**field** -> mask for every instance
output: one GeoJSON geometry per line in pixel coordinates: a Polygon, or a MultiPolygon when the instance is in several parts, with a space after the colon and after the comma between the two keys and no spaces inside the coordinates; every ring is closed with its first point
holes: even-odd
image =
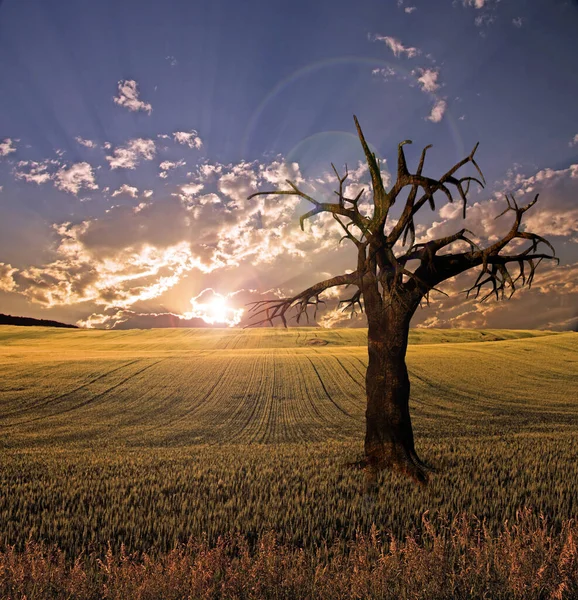
{"type": "Polygon", "coordinates": [[[254,549],[274,536],[276,548],[346,556],[351,543],[365,535],[381,548],[390,547],[388,540],[425,540],[431,528],[446,540],[460,518],[469,519],[488,540],[497,539],[517,519],[534,532],[548,524],[548,535],[561,536],[577,516],[578,466],[578,334],[531,331],[416,330],[411,333],[408,360],[412,389],[411,407],[419,455],[440,469],[425,489],[386,473],[382,478],[377,499],[362,495],[362,474],[345,466],[361,456],[364,425],[364,380],[367,355],[365,331],[312,329],[85,331],[2,326],[0,332],[0,552],[24,556],[38,542],[60,549],[64,558],[138,552],[167,557],[176,546],[202,540],[208,553],[220,536],[237,535],[254,549]]]}

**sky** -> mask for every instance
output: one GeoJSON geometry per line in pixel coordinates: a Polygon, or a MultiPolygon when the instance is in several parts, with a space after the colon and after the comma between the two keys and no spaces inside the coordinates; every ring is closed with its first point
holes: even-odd
{"type": "MultiPolygon", "coordinates": [[[[246,197],[255,192],[287,188],[287,178],[321,201],[331,201],[337,182],[330,163],[342,174],[348,164],[348,192],[364,189],[367,207],[370,179],[352,117],[357,115],[371,149],[380,157],[383,180],[391,184],[399,141],[411,139],[406,154],[411,171],[425,145],[432,144],[423,173],[437,178],[480,143],[476,157],[487,181],[486,189],[472,191],[465,222],[458,207],[438,197],[434,212],[426,206],[416,221],[418,241],[470,228],[480,243],[490,243],[509,229],[512,214],[494,218],[506,208],[504,193],[513,193],[521,205],[540,193],[538,202],[526,215],[526,228],[551,240],[561,263],[541,264],[531,288],[519,289],[510,300],[478,302],[464,296],[477,275],[470,272],[441,286],[450,296],[432,293],[430,305],[416,311],[411,326],[442,327],[578,329],[578,2],[565,0],[296,0],[290,3],[273,0],[150,1],[146,0],[0,0],[0,313],[54,319],[87,327],[107,328],[245,325],[248,302],[291,295],[322,279],[356,269],[356,249],[342,242],[335,222],[321,214],[299,229],[299,216],[308,210],[307,202],[293,196],[246,197]]],[[[364,318],[337,310],[338,289],[327,294],[327,310],[310,323],[327,327],[364,325],[364,318]]]]}

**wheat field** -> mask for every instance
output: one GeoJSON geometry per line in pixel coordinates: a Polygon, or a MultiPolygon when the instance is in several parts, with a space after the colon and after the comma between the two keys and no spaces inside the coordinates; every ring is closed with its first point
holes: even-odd
{"type": "Polygon", "coordinates": [[[497,534],[523,510],[527,526],[538,527],[546,518],[554,535],[577,515],[578,465],[578,335],[574,333],[489,330],[413,330],[407,358],[412,388],[411,406],[418,453],[439,469],[425,489],[390,474],[382,475],[379,496],[371,499],[362,495],[362,474],[345,466],[361,456],[364,427],[364,381],[367,359],[365,330],[275,329],[185,329],[109,331],[0,327],[0,550],[23,553],[35,542],[57,548],[67,556],[104,556],[106,552],[145,552],[159,557],[192,540],[204,540],[210,549],[222,536],[239,535],[250,545],[273,534],[277,544],[319,552],[319,548],[345,548],[354,540],[377,531],[385,539],[424,535],[424,523],[435,522],[436,531],[446,531],[459,515],[479,520],[488,536],[497,534]]]}

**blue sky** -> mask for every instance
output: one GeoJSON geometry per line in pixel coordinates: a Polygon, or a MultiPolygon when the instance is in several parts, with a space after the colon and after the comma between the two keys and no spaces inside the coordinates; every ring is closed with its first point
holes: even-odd
{"type": "MultiPolygon", "coordinates": [[[[245,201],[250,192],[284,186],[284,178],[294,178],[328,196],[333,188],[329,163],[349,164],[352,185],[368,184],[351,115],[357,114],[367,138],[388,171],[400,140],[413,139],[407,158],[415,162],[423,146],[432,143],[426,174],[438,176],[480,142],[477,158],[490,185],[472,197],[473,208],[466,224],[483,240],[499,233],[493,217],[503,209],[503,191],[542,195],[529,220],[532,230],[552,238],[562,262],[556,270],[547,265],[534,286],[500,305],[465,302],[457,282],[450,282],[451,300],[441,297],[413,319],[424,326],[575,327],[578,290],[578,89],[577,53],[578,3],[561,0],[487,0],[299,2],[74,1],[3,0],[0,11],[0,312],[58,319],[103,327],[180,323],[235,323],[245,302],[273,294],[288,294],[332,272],[355,267],[354,248],[335,247],[335,230],[320,218],[301,234],[296,226],[304,205],[289,198],[245,201]]],[[[422,236],[461,229],[462,222],[440,198],[436,213],[424,212],[419,223],[422,236]]],[[[351,324],[332,315],[324,324],[351,324]]]]}

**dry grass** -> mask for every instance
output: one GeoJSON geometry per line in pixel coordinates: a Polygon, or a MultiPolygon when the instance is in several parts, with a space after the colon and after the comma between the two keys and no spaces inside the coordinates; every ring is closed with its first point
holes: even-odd
{"type": "Polygon", "coordinates": [[[419,538],[409,537],[400,543],[393,538],[383,539],[374,527],[367,536],[358,536],[344,547],[337,545],[310,551],[279,544],[274,534],[264,534],[251,548],[243,536],[227,536],[210,545],[206,539],[192,540],[161,556],[128,553],[123,546],[116,554],[110,548],[104,557],[80,556],[70,562],[62,551],[31,541],[21,553],[9,548],[0,554],[0,597],[7,599],[59,599],[172,600],[209,598],[262,599],[266,598],[307,599],[441,599],[480,598],[529,600],[575,598],[578,594],[578,525],[573,521],[565,522],[560,531],[554,531],[543,518],[537,526],[528,511],[520,511],[513,523],[504,523],[498,535],[491,535],[483,522],[463,516],[448,522],[432,523],[424,516],[423,534],[419,538]]]}

